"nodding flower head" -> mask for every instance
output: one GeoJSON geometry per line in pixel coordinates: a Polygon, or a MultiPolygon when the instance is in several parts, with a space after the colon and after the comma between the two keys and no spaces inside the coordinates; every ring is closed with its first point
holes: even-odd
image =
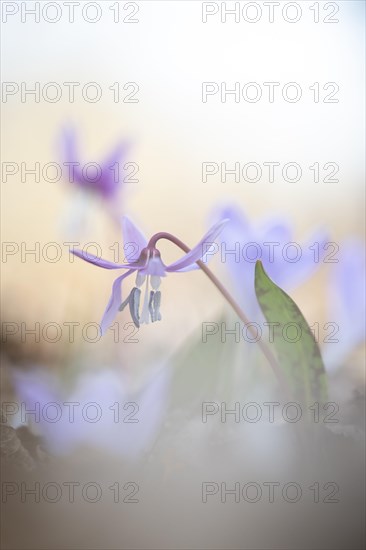
{"type": "Polygon", "coordinates": [[[154,235],[148,242],[142,233],[126,216],[123,220],[123,233],[125,246],[133,244],[134,251],[139,250],[138,259],[133,259],[133,253],[126,254],[128,263],[118,264],[105,260],[76,249],[72,251],[75,255],[88,262],[106,269],[122,269],[126,271],[114,281],[110,299],[101,322],[101,331],[103,335],[112,323],[117,313],[129,305],[130,313],[133,321],[138,328],[142,324],[161,320],[160,306],[161,302],[161,293],[160,289],[161,279],[171,272],[184,272],[199,268],[198,261],[202,260],[209,251],[213,243],[228,220],[221,220],[211,228],[193,249],[185,253],[181,258],[169,265],[164,265],[159,251],[156,247],[156,242],[161,238],[165,238],[176,244],[180,241],[172,235],[164,233],[154,235]],[[122,280],[136,273],[135,285],[126,299],[122,302],[122,280]],[[141,307],[141,290],[145,286],[143,301],[141,307]]]}

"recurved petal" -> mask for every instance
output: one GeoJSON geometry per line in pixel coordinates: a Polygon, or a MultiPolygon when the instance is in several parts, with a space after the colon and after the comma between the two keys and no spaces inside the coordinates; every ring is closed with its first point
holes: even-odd
{"type": "Polygon", "coordinates": [[[115,147],[108,155],[104,160],[102,165],[104,169],[109,170],[111,171],[114,164],[122,159],[124,159],[126,155],[126,153],[129,148],[129,144],[125,142],[119,142],[115,147]]]}
{"type": "Polygon", "coordinates": [[[260,243],[261,244],[266,242],[271,243],[280,243],[280,245],[286,244],[292,241],[293,229],[288,221],[284,218],[276,216],[265,220],[255,232],[260,243]]]}
{"type": "Polygon", "coordinates": [[[177,269],[173,271],[179,273],[183,272],[187,272],[200,269],[199,265],[196,263],[189,265],[188,266],[181,269],[177,269]]]}
{"type": "Polygon", "coordinates": [[[217,223],[210,229],[193,249],[178,260],[167,266],[166,271],[171,272],[182,270],[184,268],[186,268],[202,258],[208,251],[210,247],[218,236],[226,224],[230,220],[224,219],[217,223]]]}
{"type": "Polygon", "coordinates": [[[88,262],[103,268],[108,269],[119,269],[121,268],[130,269],[134,267],[132,264],[118,264],[105,260],[94,255],[78,249],[74,249],[70,251],[78,257],[88,262]]]}
{"type": "Polygon", "coordinates": [[[126,258],[130,261],[135,261],[138,259],[143,248],[147,247],[147,240],[143,234],[131,220],[127,217],[122,217],[122,230],[123,234],[124,250],[126,258]]]}
{"type": "Polygon", "coordinates": [[[122,302],[122,293],[121,288],[122,280],[132,274],[134,270],[131,269],[116,279],[113,284],[111,296],[101,322],[101,335],[104,335],[106,331],[112,323],[117,313],[122,302]]]}
{"type": "Polygon", "coordinates": [[[102,174],[97,184],[99,191],[107,197],[114,196],[123,186],[122,168],[123,164],[123,159],[125,158],[128,145],[121,142],[114,148],[101,165],[102,174]]]}

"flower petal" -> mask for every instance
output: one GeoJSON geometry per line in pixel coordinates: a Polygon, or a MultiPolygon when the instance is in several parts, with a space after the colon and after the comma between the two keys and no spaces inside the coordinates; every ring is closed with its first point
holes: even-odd
{"type": "MultiPolygon", "coordinates": [[[[68,401],[63,394],[57,376],[44,369],[27,365],[26,370],[20,370],[14,369],[11,374],[17,397],[26,408],[26,410],[32,411],[42,411],[49,405],[57,407],[62,413],[56,422],[50,422],[45,414],[35,414],[35,421],[37,424],[37,429],[43,440],[44,447],[53,454],[65,454],[73,449],[72,433],[73,424],[69,421],[67,412],[64,408],[65,401],[68,401]]],[[[16,427],[28,424],[27,418],[19,413],[14,417],[13,426],[16,427]]]]}
{"type": "Polygon", "coordinates": [[[134,270],[131,269],[116,279],[113,284],[111,296],[101,322],[101,335],[104,335],[106,331],[112,323],[117,313],[122,302],[122,298],[121,285],[123,279],[132,274],[134,270]]]}
{"type": "MultiPolygon", "coordinates": [[[[327,370],[334,371],[347,364],[347,358],[355,348],[365,341],[365,312],[364,308],[365,298],[365,254],[364,243],[360,240],[351,238],[341,243],[340,254],[334,255],[333,260],[339,257],[339,261],[331,266],[330,275],[328,317],[337,331],[332,338],[323,344],[322,351],[327,370]]],[[[326,252],[329,259],[331,248],[326,252]]]]}
{"type": "Polygon", "coordinates": [[[147,247],[147,240],[140,230],[137,227],[128,217],[123,217],[122,222],[122,227],[124,246],[124,250],[126,257],[128,261],[135,261],[138,259],[143,248],[147,247]]]}
{"type": "Polygon", "coordinates": [[[166,267],[163,263],[160,257],[156,257],[148,260],[145,267],[139,267],[141,274],[161,277],[165,277],[166,275],[166,267]]]}
{"type": "Polygon", "coordinates": [[[111,170],[112,166],[121,159],[125,158],[127,150],[130,148],[129,144],[124,142],[119,142],[115,147],[104,160],[102,166],[105,170],[111,170]]]}
{"type": "Polygon", "coordinates": [[[180,273],[185,272],[189,272],[195,270],[199,270],[200,268],[200,266],[195,263],[181,269],[177,269],[173,272],[180,273]]]}
{"type": "Polygon", "coordinates": [[[207,253],[209,249],[208,245],[213,244],[213,243],[229,220],[225,219],[219,222],[212,227],[195,247],[181,258],[175,262],[166,267],[166,271],[173,272],[180,270],[189,266],[193,264],[200,259],[207,253]]]}
{"type": "Polygon", "coordinates": [[[78,257],[88,262],[103,268],[108,269],[118,269],[123,268],[130,269],[135,267],[131,264],[118,264],[105,260],[94,255],[78,249],[74,249],[70,251],[78,257]]]}
{"type": "Polygon", "coordinates": [[[83,189],[89,187],[84,177],[80,168],[80,161],[77,148],[76,141],[77,143],[75,129],[71,127],[65,127],[62,132],[61,137],[61,152],[62,162],[65,164],[71,163],[73,166],[68,178],[69,183],[76,185],[83,189]]]}
{"type": "Polygon", "coordinates": [[[63,157],[66,162],[70,162],[74,163],[79,161],[76,146],[76,137],[75,130],[70,127],[63,129],[61,137],[62,145],[62,151],[63,157]]]}
{"type": "MultiPolygon", "coordinates": [[[[265,242],[274,243],[278,242],[282,245],[286,244],[292,241],[293,229],[290,223],[285,219],[279,216],[272,216],[274,217],[268,218],[263,222],[262,222],[260,226],[256,228],[255,235],[258,240],[260,245],[265,242]]],[[[268,246],[261,248],[268,248],[268,246]]]]}
{"type": "Polygon", "coordinates": [[[118,190],[122,188],[123,184],[123,179],[121,179],[121,170],[122,166],[121,159],[125,158],[128,147],[127,143],[119,143],[103,162],[101,166],[101,177],[97,184],[98,190],[106,197],[110,197],[116,194],[118,190]]]}
{"type": "MultiPolygon", "coordinates": [[[[227,219],[231,222],[225,229],[225,233],[229,231],[234,228],[241,233],[246,235],[250,232],[251,228],[249,221],[246,216],[243,210],[238,206],[231,203],[226,204],[226,205],[215,208],[210,217],[212,219],[227,219]]],[[[237,233],[235,237],[237,240],[237,233]]]]}
{"type": "Polygon", "coordinates": [[[324,258],[332,252],[332,247],[328,248],[329,240],[328,232],[323,228],[318,228],[311,236],[308,240],[301,244],[296,243],[301,252],[299,261],[293,263],[284,259],[281,264],[281,268],[277,278],[276,283],[284,287],[286,291],[301,285],[315,273],[323,262],[324,258]]]}

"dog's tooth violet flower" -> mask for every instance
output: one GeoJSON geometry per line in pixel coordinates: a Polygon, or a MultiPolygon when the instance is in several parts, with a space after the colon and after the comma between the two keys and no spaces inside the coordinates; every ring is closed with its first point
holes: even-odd
{"type": "Polygon", "coordinates": [[[127,144],[119,143],[100,164],[92,163],[96,167],[92,175],[92,170],[86,170],[86,166],[81,165],[77,148],[75,131],[71,128],[64,130],[62,137],[63,139],[63,155],[65,160],[65,164],[70,167],[70,182],[81,190],[91,192],[108,201],[115,198],[121,187],[119,165],[119,161],[125,157],[127,148],[127,144]]]}
{"type": "Polygon", "coordinates": [[[59,147],[59,154],[62,160],[64,180],[68,182],[69,189],[72,191],[71,200],[66,203],[65,208],[60,220],[60,231],[71,239],[83,234],[87,234],[93,224],[93,216],[102,209],[106,211],[111,220],[119,225],[121,216],[124,210],[125,198],[127,190],[126,180],[123,176],[123,171],[126,167],[126,157],[130,144],[122,141],[116,144],[100,162],[84,162],[79,153],[76,131],[71,127],[66,127],[61,133],[59,147]]]}
{"type": "Polygon", "coordinates": [[[101,331],[103,335],[112,323],[118,311],[129,305],[131,316],[137,328],[142,324],[157,321],[161,319],[160,307],[161,297],[160,287],[161,283],[161,278],[172,272],[184,272],[199,268],[196,262],[202,260],[228,220],[223,220],[217,223],[210,229],[193,249],[186,253],[178,260],[169,265],[164,265],[159,251],[156,247],[157,241],[162,238],[167,239],[179,246],[180,240],[167,233],[157,233],[148,241],[134,224],[126,216],[123,220],[123,232],[125,244],[133,244],[139,252],[137,259],[133,261],[132,254],[127,255],[128,263],[118,264],[99,258],[91,254],[87,254],[80,250],[74,249],[73,254],[88,262],[106,269],[123,269],[127,271],[117,278],[113,284],[111,296],[101,323],[101,331]],[[136,285],[126,299],[122,302],[121,288],[123,279],[136,273],[136,285]],[[140,306],[141,288],[145,289],[141,308],[140,306]]]}
{"type": "MultiPolygon", "coordinates": [[[[210,229],[192,250],[184,242],[170,233],[160,232],[153,235],[148,242],[143,235],[128,218],[123,218],[123,229],[125,245],[132,244],[140,251],[137,259],[133,261],[132,254],[126,256],[130,263],[122,264],[117,264],[77,250],[71,251],[77,256],[104,269],[126,269],[126,271],[113,282],[112,293],[101,323],[102,336],[112,323],[118,311],[129,304],[131,315],[137,327],[144,322],[155,321],[161,319],[160,308],[161,295],[159,289],[162,277],[171,272],[182,272],[199,269],[207,276],[230,305],[244,324],[250,324],[246,314],[207,265],[208,256],[212,255],[212,250],[214,242],[230,219],[223,219],[210,229]],[[169,265],[165,265],[156,246],[157,242],[163,239],[170,241],[185,253],[181,258],[169,265]],[[122,302],[121,288],[123,279],[133,274],[136,273],[136,285],[132,290],[127,300],[122,302]],[[146,284],[144,301],[140,317],[140,288],[142,284],[146,284]]],[[[273,370],[287,396],[291,395],[285,378],[272,351],[264,341],[260,339],[256,342],[273,370]]],[[[256,337],[254,329],[250,327],[252,334],[256,337]]]]}
{"type": "Polygon", "coordinates": [[[307,242],[299,244],[295,242],[293,229],[287,219],[281,216],[270,217],[257,224],[251,223],[247,218],[245,214],[237,205],[229,204],[215,210],[215,217],[230,219],[220,236],[222,259],[230,279],[234,295],[253,320],[261,315],[255,294],[253,284],[256,258],[261,260],[267,273],[276,283],[287,291],[303,283],[317,270],[325,255],[330,253],[331,249],[326,253],[326,247],[329,240],[327,233],[324,229],[320,228],[314,231],[307,242]]]}
{"type": "Polygon", "coordinates": [[[56,455],[68,455],[83,447],[98,449],[129,459],[137,458],[150,450],[160,430],[167,405],[167,400],[170,383],[170,372],[166,365],[162,364],[138,392],[132,392],[129,386],[127,377],[122,374],[119,368],[106,368],[97,371],[93,370],[78,373],[73,384],[69,385],[60,373],[51,373],[48,369],[30,366],[23,370],[14,369],[11,373],[17,400],[20,404],[19,411],[23,406],[29,411],[39,411],[28,415],[19,414],[12,418],[14,427],[26,425],[33,421],[33,426],[42,438],[46,450],[56,455]],[[123,415],[115,406],[124,403],[135,404],[134,421],[125,421],[126,414],[131,412],[131,408],[123,415]],[[83,413],[91,403],[99,413],[98,421],[89,421],[87,413],[83,413]],[[56,409],[57,421],[50,417],[56,409]]]}

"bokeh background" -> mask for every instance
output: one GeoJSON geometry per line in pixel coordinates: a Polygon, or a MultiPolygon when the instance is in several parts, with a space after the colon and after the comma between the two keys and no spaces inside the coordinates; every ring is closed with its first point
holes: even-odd
{"type": "MultiPolygon", "coordinates": [[[[34,2],[2,2],[20,8],[2,24],[2,81],[27,84],[57,82],[64,92],[57,103],[35,102],[31,95],[22,103],[19,93],[1,100],[2,163],[61,163],[63,129],[74,128],[82,162],[100,162],[121,142],[129,143],[125,161],[138,163],[137,182],[124,184],[120,208],[148,234],[168,230],[193,247],[227,204],[240,207],[254,227],[273,215],[293,226],[293,240],[302,244],[319,228],[340,246],[340,260],[346,242],[357,242],[356,255],[362,250],[364,239],[364,2],[337,1],[339,23],[325,24],[325,2],[319,2],[320,22],[314,23],[309,1],[300,1],[302,20],[291,25],[280,16],[284,1],[271,24],[261,1],[262,19],[256,23],[220,21],[220,12],[202,23],[202,2],[160,1],[119,2],[122,18],[136,6],[138,23],[113,23],[112,1],[99,2],[102,18],[92,25],[81,17],[82,0],[71,24],[63,2],[57,2],[63,14],[58,23],[34,22],[32,15],[21,21],[21,4],[34,7],[34,2]],[[300,182],[287,183],[280,177],[270,184],[265,171],[258,183],[220,181],[219,175],[202,182],[202,163],[269,162],[298,162],[304,171],[300,182]],[[260,83],[265,94],[259,103],[220,101],[219,94],[202,103],[202,82],[260,83]],[[304,97],[297,103],[284,102],[278,90],[273,105],[266,98],[263,82],[300,83],[304,97]],[[314,103],[309,85],[337,82],[339,103],[314,103]],[[309,167],[316,162],[339,164],[338,183],[315,182],[309,167]],[[114,102],[110,87],[116,82],[139,84],[138,103],[114,102]],[[78,90],[87,82],[98,82],[104,94],[99,102],[87,103],[78,90]],[[69,103],[63,82],[79,82],[74,103],[69,103]]],[[[147,439],[136,430],[124,434],[116,448],[110,442],[120,438],[117,428],[107,425],[63,453],[49,443],[60,438],[57,425],[52,435],[40,425],[27,428],[41,437],[48,461],[30,474],[49,479],[92,478],[143,479],[145,499],[131,512],[100,502],[92,510],[79,502],[80,525],[72,521],[73,505],[13,505],[5,506],[9,523],[5,535],[5,548],[346,548],[361,548],[362,495],[357,493],[362,481],[363,376],[363,342],[356,338],[340,362],[329,361],[331,398],[344,407],[343,423],[357,433],[357,443],[346,459],[341,452],[350,442],[330,443],[327,451],[332,458],[340,445],[337,461],[328,467],[312,452],[303,483],[326,477],[346,486],[346,496],[334,512],[323,508],[311,538],[307,528],[316,516],[315,504],[306,502],[301,513],[277,505],[274,514],[267,507],[243,512],[237,507],[202,509],[200,481],[211,479],[282,479],[286,471],[299,479],[298,461],[286,436],[281,444],[259,426],[249,432],[238,429],[226,440],[219,424],[211,431],[201,422],[201,401],[271,398],[272,378],[249,379],[243,372],[245,365],[257,364],[251,348],[223,345],[216,339],[209,353],[201,341],[202,322],[234,321],[227,304],[201,272],[167,276],[162,285],[162,322],[140,327],[137,343],[114,342],[112,331],[95,343],[85,341],[77,327],[75,341],[69,343],[66,328],[57,343],[17,335],[3,337],[2,367],[3,401],[51,400],[49,387],[65,396],[110,404],[131,395],[145,404],[144,415],[152,418],[147,439]],[[144,444],[128,457],[125,452],[140,436],[144,444]],[[354,461],[353,477],[342,465],[341,458],[354,461]],[[74,536],[61,528],[70,520],[74,536]],[[340,526],[334,533],[331,526],[338,517],[340,526]],[[34,388],[30,396],[18,388],[34,388]],[[20,520],[25,534],[16,531],[20,520]],[[111,397],[119,383],[122,389],[111,397]],[[359,400],[354,411],[355,391],[359,400]]],[[[54,183],[28,176],[22,183],[20,172],[1,181],[1,241],[31,248],[54,241],[62,246],[62,259],[54,263],[15,254],[2,259],[2,317],[3,323],[59,323],[99,323],[107,302],[115,274],[75,259],[72,263],[63,242],[100,243],[105,259],[114,259],[110,248],[122,235],[105,202],[85,194],[64,179],[54,183]],[[87,221],[74,232],[78,215],[87,221]]],[[[346,287],[358,288],[362,270],[349,270],[341,288],[331,286],[336,265],[320,262],[313,275],[290,292],[311,324],[329,322],[333,303],[342,291],[345,304],[363,303],[364,296],[348,298],[346,287]]],[[[226,268],[216,256],[211,267],[235,292],[226,268]]],[[[363,316],[348,309],[348,332],[359,332],[363,316]]],[[[181,254],[165,242],[160,247],[166,264],[181,254]]],[[[15,429],[22,423],[18,414],[9,419],[15,429]]],[[[122,328],[130,319],[127,310],[119,318],[122,328]]]]}

